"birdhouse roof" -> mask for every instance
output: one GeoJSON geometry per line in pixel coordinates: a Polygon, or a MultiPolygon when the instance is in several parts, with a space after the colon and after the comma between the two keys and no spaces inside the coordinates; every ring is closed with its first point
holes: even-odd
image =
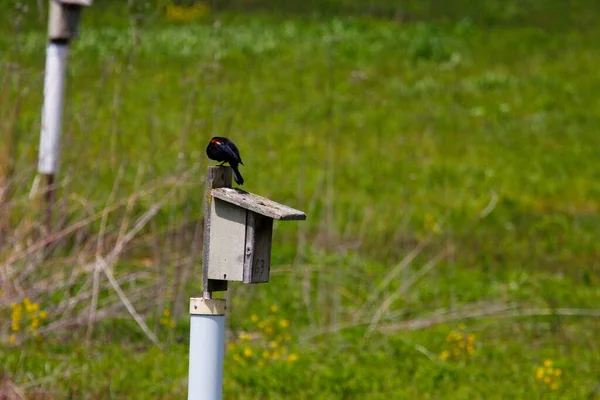
{"type": "Polygon", "coordinates": [[[268,217],[278,220],[305,220],[307,215],[303,212],[276,202],[264,197],[237,189],[223,187],[212,189],[212,193],[213,197],[268,217]]]}
{"type": "Polygon", "coordinates": [[[65,4],[69,4],[83,6],[91,6],[92,4],[92,0],[59,0],[59,2],[65,4]]]}

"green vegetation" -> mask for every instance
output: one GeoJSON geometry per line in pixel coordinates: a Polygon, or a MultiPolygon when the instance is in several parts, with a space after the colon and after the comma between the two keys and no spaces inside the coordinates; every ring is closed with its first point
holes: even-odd
{"type": "Polygon", "coordinates": [[[363,3],[331,0],[312,7],[279,5],[267,13],[262,2],[223,2],[224,9],[198,8],[188,17],[140,2],[103,2],[84,12],[80,37],[74,42],[70,56],[56,232],[90,218],[82,228],[63,234],[43,258],[24,251],[44,239],[42,195],[28,197],[34,180],[42,98],[45,28],[35,9],[16,9],[7,0],[0,3],[11,23],[0,25],[0,187],[10,188],[0,195],[0,340],[0,370],[30,398],[121,398],[178,399],[186,396],[188,323],[185,312],[187,297],[199,294],[199,254],[194,245],[202,212],[204,149],[213,133],[233,138],[243,154],[245,189],[304,210],[308,221],[276,224],[271,283],[257,286],[232,285],[229,347],[225,367],[225,399],[343,399],[599,398],[599,305],[600,169],[600,99],[598,6],[589,1],[509,2],[500,10],[490,2],[456,1],[452,11],[434,7],[438,2],[407,1],[401,11],[387,1],[363,3]],[[91,292],[96,255],[107,258],[120,239],[154,205],[158,211],[108,266],[163,347],[154,347],[125,309],[104,277],[97,298],[98,321],[87,328],[91,295],[69,307],[66,300],[91,292]]]}

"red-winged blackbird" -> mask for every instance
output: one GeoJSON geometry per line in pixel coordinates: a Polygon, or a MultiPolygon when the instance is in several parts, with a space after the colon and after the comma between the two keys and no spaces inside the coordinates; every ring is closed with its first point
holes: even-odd
{"type": "Polygon", "coordinates": [[[233,169],[235,182],[242,186],[244,182],[243,178],[238,169],[238,164],[243,165],[238,149],[232,141],[224,137],[213,137],[210,141],[206,149],[206,153],[209,159],[211,159],[222,163],[228,162],[233,169]]]}

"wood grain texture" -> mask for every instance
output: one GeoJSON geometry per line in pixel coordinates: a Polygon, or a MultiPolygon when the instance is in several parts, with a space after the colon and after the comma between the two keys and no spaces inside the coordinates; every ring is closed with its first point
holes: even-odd
{"type": "Polygon", "coordinates": [[[226,306],[226,299],[209,299],[194,297],[190,297],[189,310],[190,315],[225,315],[227,307],[226,306]]]}
{"type": "Polygon", "coordinates": [[[246,237],[246,250],[244,264],[243,283],[265,283],[269,281],[270,273],[270,262],[272,235],[273,219],[247,210],[246,237]]]}
{"type": "Polygon", "coordinates": [[[210,247],[211,229],[211,222],[212,204],[213,198],[211,193],[214,188],[227,187],[231,187],[232,183],[232,169],[227,167],[212,166],[208,168],[206,178],[206,187],[204,199],[204,216],[205,220],[204,225],[203,264],[202,283],[203,293],[205,298],[210,298],[213,291],[223,291],[227,290],[227,281],[208,279],[208,268],[210,260],[209,251],[210,247]]]}
{"type": "Polygon", "coordinates": [[[234,189],[230,187],[220,187],[212,190],[212,196],[227,202],[277,220],[305,220],[306,216],[304,212],[295,209],[255,194],[246,192],[240,189],[234,189]]]}
{"type": "Polygon", "coordinates": [[[211,215],[210,240],[208,268],[208,278],[211,279],[233,281],[242,281],[246,239],[246,216],[247,210],[223,201],[219,199],[213,199],[211,206],[211,215]]]}

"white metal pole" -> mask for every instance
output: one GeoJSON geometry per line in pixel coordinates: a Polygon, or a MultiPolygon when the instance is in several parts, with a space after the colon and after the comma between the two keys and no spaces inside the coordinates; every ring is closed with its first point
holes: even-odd
{"type": "Polygon", "coordinates": [[[225,321],[226,299],[190,298],[190,316],[191,320],[190,339],[189,362],[188,400],[220,400],[222,396],[223,364],[225,340],[225,321]]]}
{"type": "Polygon", "coordinates": [[[42,111],[42,123],[40,143],[38,169],[39,173],[47,175],[55,175],[58,166],[64,97],[65,80],[68,51],[68,44],[50,42],[47,47],[46,54],[46,61],[44,91],[44,103],[42,111]]]}
{"type": "Polygon", "coordinates": [[[49,0],[48,25],[48,45],[46,49],[46,58],[44,90],[44,104],[42,110],[42,120],[38,164],[38,171],[47,177],[46,200],[46,210],[45,223],[48,234],[51,232],[52,214],[54,194],[54,180],[58,167],[63,110],[66,68],[69,42],[77,33],[80,14],[82,6],[91,6],[91,0],[49,0]]]}

